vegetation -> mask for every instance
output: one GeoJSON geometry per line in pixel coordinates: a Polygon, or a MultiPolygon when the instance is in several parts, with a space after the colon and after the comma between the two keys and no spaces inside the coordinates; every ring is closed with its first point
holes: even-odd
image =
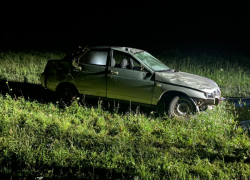
{"type": "Polygon", "coordinates": [[[142,179],[173,179],[216,179],[246,178],[250,176],[250,145],[249,138],[244,130],[236,126],[233,115],[227,110],[225,102],[211,111],[207,111],[192,117],[188,120],[172,119],[164,120],[138,113],[122,115],[115,113],[110,113],[99,108],[80,107],[75,103],[70,107],[63,110],[52,104],[45,105],[37,102],[26,101],[22,98],[14,99],[7,95],[6,97],[0,96],[0,128],[1,136],[0,140],[1,156],[1,173],[10,173],[17,176],[27,176],[64,177],[71,176],[79,178],[91,178],[102,179],[103,174],[109,178],[129,178],[138,176],[142,179]]]}
{"type": "MultiPolygon", "coordinates": [[[[70,107],[61,110],[56,103],[43,104],[37,101],[28,101],[21,97],[15,97],[13,93],[0,95],[0,174],[5,175],[10,175],[18,177],[35,177],[66,178],[70,177],[91,179],[247,179],[250,175],[250,143],[247,131],[239,127],[237,122],[238,116],[233,106],[224,101],[212,111],[205,111],[186,119],[170,119],[166,117],[157,117],[146,112],[142,113],[138,111],[134,112],[118,113],[118,108],[111,111],[103,110],[101,101],[95,108],[88,105],[78,106],[76,102],[70,107]]],[[[231,64],[221,57],[216,58],[206,54],[189,57],[182,57],[178,54],[172,57],[167,54],[155,54],[160,59],[164,61],[169,67],[211,78],[217,82],[221,88],[224,96],[249,96],[248,72],[243,65],[247,59],[243,59],[241,63],[235,62],[231,64]]],[[[27,52],[28,53],[0,52],[1,65],[0,74],[2,79],[40,84],[39,76],[42,72],[48,59],[62,58],[65,54],[55,53],[27,52]]]]}
{"type": "Polygon", "coordinates": [[[0,78],[8,81],[23,82],[27,82],[37,84],[41,84],[40,77],[41,73],[43,72],[47,62],[50,59],[60,59],[64,57],[65,55],[64,53],[46,52],[35,51],[31,51],[15,52],[10,51],[8,52],[0,52],[0,60],[1,64],[0,73],[0,78]]]}

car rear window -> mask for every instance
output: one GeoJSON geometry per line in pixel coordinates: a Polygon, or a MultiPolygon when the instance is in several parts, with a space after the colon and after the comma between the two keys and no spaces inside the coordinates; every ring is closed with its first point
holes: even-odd
{"type": "Polygon", "coordinates": [[[87,52],[84,56],[83,55],[79,61],[81,63],[85,64],[102,65],[106,65],[107,61],[108,51],[90,50],[92,51],[87,52]]]}

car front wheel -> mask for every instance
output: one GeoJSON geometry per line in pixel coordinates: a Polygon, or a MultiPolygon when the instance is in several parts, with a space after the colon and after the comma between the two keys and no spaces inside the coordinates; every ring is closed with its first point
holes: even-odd
{"type": "Polygon", "coordinates": [[[190,98],[185,96],[175,96],[171,101],[169,105],[168,113],[170,117],[175,117],[173,116],[180,117],[184,117],[195,113],[196,111],[195,105],[194,104],[190,98]]]}

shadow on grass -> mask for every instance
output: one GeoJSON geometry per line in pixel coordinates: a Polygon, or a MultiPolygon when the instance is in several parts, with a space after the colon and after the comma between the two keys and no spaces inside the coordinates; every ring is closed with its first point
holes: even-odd
{"type": "MultiPolygon", "coordinates": [[[[21,97],[25,98],[25,100],[33,101],[37,101],[37,102],[46,104],[51,103],[55,104],[58,100],[55,92],[49,90],[42,87],[41,85],[24,82],[18,82],[6,81],[5,79],[1,79],[0,82],[0,92],[3,96],[7,94],[11,95],[12,98],[17,98],[21,97]]],[[[154,109],[146,107],[141,107],[136,105],[132,105],[124,103],[113,101],[102,100],[101,98],[91,98],[88,97],[84,98],[84,104],[82,102],[81,105],[84,105],[91,107],[96,107],[100,106],[100,102],[103,109],[113,113],[115,112],[120,114],[141,112],[148,114],[154,109]]]]}
{"type": "Polygon", "coordinates": [[[250,118],[250,98],[248,97],[244,98],[230,97],[226,99],[228,100],[227,101],[232,104],[234,105],[235,109],[233,113],[235,114],[235,119],[240,122],[243,121],[249,120],[250,118]]]}
{"type": "Polygon", "coordinates": [[[4,80],[0,80],[0,93],[3,95],[9,94],[10,95],[14,98],[24,97],[26,100],[37,101],[43,103],[47,103],[52,102],[53,104],[56,100],[54,93],[48,90],[47,90],[40,85],[38,84],[34,84],[23,82],[13,82],[4,80]]]}

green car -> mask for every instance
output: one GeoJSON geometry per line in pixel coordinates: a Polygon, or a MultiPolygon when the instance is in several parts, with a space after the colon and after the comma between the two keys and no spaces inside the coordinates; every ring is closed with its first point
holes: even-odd
{"type": "Polygon", "coordinates": [[[210,79],[196,75],[179,71],[175,71],[144,50],[126,47],[92,47],[79,49],[77,53],[67,55],[63,60],[49,60],[41,77],[41,83],[43,87],[56,92],[59,97],[61,103],[69,105],[75,97],[82,95],[125,102],[151,107],[162,113],[165,112],[169,115],[181,117],[206,109],[207,107],[219,104],[221,92],[217,84],[210,79]]]}

